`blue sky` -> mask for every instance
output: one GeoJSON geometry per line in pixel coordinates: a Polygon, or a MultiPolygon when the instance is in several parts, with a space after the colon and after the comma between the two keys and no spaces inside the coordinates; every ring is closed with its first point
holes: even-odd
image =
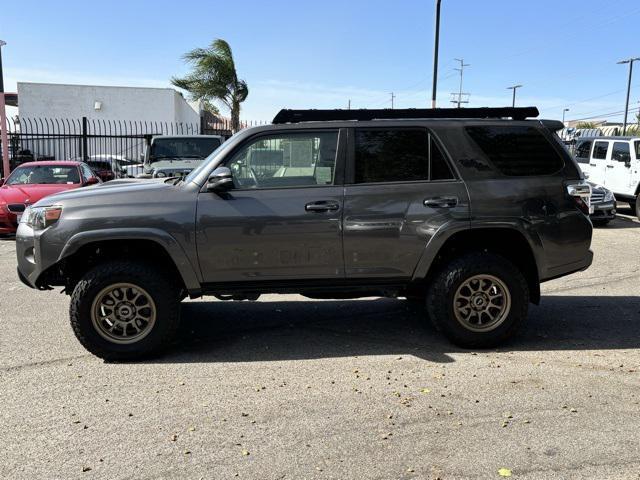
{"type": "MultiPolygon", "coordinates": [[[[251,91],[242,116],[247,119],[268,120],[281,108],[345,108],[350,98],[353,108],[390,107],[390,91],[396,94],[396,107],[426,107],[430,99],[433,38],[433,0],[343,0],[301,1],[283,0],[230,2],[194,0],[188,2],[134,1],[88,2],[84,1],[36,2],[26,0],[4,3],[1,14],[0,37],[9,44],[3,48],[6,91],[13,91],[17,81],[147,86],[169,86],[169,77],[188,71],[180,55],[192,48],[207,45],[214,37],[225,38],[232,46],[240,76],[248,82],[251,91]]],[[[503,106],[511,103],[509,85],[524,84],[518,92],[518,105],[538,105],[546,118],[561,118],[563,108],[570,108],[567,119],[597,116],[623,110],[628,67],[616,64],[617,60],[640,55],[640,3],[636,0],[442,0],[442,15],[438,106],[449,106],[450,93],[459,89],[454,57],[472,65],[465,70],[464,90],[471,94],[469,106],[503,106]]],[[[640,106],[640,61],[632,83],[631,108],[640,106]]]]}

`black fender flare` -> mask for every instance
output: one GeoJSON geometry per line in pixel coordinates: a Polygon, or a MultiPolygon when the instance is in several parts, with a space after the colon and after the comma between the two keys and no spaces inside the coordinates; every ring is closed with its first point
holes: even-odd
{"type": "Polygon", "coordinates": [[[198,270],[193,267],[184,250],[174,237],[167,232],[159,229],[149,228],[115,228],[113,229],[102,229],[86,231],[75,234],[66,243],[57,260],[59,262],[76,253],[81,247],[93,243],[112,240],[147,240],[155,242],[163,248],[173,261],[190,295],[199,295],[201,291],[201,284],[197,274],[198,270]]]}
{"type": "Polygon", "coordinates": [[[412,281],[421,281],[427,278],[437,257],[450,239],[455,235],[462,232],[473,232],[473,230],[487,230],[491,229],[512,230],[522,236],[530,248],[535,264],[537,276],[532,293],[532,302],[537,303],[539,299],[539,279],[543,277],[546,267],[544,259],[540,254],[543,247],[539,236],[529,223],[521,219],[511,219],[491,219],[491,221],[473,221],[466,223],[452,223],[443,225],[430,239],[427,243],[412,277],[412,281]]]}

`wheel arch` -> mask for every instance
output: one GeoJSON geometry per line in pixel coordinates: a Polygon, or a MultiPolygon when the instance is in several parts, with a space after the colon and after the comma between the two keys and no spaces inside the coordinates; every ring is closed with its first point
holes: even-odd
{"type": "Polygon", "coordinates": [[[514,264],[523,272],[530,290],[530,299],[533,304],[540,304],[540,285],[539,264],[536,257],[534,248],[525,233],[513,225],[503,225],[497,224],[489,226],[477,226],[461,230],[443,232],[440,236],[436,235],[429,243],[414,274],[414,281],[428,283],[433,275],[451,259],[461,254],[476,251],[486,251],[503,256],[514,264]]]}
{"type": "Polygon", "coordinates": [[[198,296],[201,291],[201,285],[196,270],[192,265],[183,249],[169,233],[155,229],[111,229],[81,232],[71,237],[61,252],[56,263],[62,270],[66,270],[69,276],[76,277],[101,261],[126,258],[130,258],[133,254],[136,259],[153,262],[163,267],[171,274],[179,278],[186,291],[192,296],[198,296]]]}

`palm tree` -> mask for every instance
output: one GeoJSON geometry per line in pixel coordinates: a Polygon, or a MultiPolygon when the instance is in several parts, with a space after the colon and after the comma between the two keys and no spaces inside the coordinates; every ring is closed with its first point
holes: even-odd
{"type": "Polygon", "coordinates": [[[193,65],[193,70],[183,78],[172,77],[171,81],[173,85],[188,91],[193,99],[208,102],[218,101],[225,105],[230,111],[231,119],[231,128],[234,132],[239,130],[241,103],[245,101],[249,93],[246,81],[238,79],[235,64],[230,46],[227,42],[221,39],[215,39],[207,49],[197,48],[187,53],[183,57],[185,61],[193,65]]]}
{"type": "Polygon", "coordinates": [[[576,126],[576,128],[581,129],[593,129],[597,128],[597,126],[595,122],[581,121],[583,122],[579,122],[576,126]]]}

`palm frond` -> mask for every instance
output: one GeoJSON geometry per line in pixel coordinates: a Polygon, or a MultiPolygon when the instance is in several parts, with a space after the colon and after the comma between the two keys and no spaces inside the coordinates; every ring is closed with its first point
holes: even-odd
{"type": "MultiPolygon", "coordinates": [[[[192,71],[183,78],[172,77],[171,82],[174,86],[186,90],[194,100],[217,101],[226,106],[231,112],[232,117],[239,117],[240,104],[246,100],[249,92],[246,82],[238,78],[231,48],[225,40],[215,38],[208,48],[196,48],[183,55],[183,59],[193,66],[192,71]]],[[[239,118],[232,118],[232,124],[239,125],[239,118]]]]}

